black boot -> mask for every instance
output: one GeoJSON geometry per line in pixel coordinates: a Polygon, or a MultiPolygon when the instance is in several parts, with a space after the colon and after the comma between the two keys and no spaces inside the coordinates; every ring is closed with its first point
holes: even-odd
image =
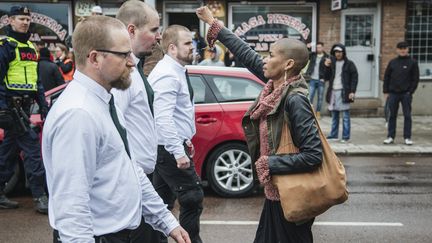
{"type": "Polygon", "coordinates": [[[48,214],[48,199],[46,195],[45,194],[37,198],[33,198],[33,200],[35,207],[36,211],[43,214],[48,214]]]}
{"type": "Polygon", "coordinates": [[[3,192],[4,191],[0,189],[0,209],[11,209],[18,208],[18,202],[9,200],[5,195],[3,192]]]}

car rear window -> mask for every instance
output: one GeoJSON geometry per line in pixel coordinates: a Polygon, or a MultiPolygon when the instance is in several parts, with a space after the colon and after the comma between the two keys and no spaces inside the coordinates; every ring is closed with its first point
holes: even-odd
{"type": "Polygon", "coordinates": [[[215,94],[219,102],[249,101],[252,101],[256,99],[262,89],[262,85],[252,80],[244,78],[233,77],[221,76],[212,76],[208,78],[214,83],[215,90],[215,94]]]}

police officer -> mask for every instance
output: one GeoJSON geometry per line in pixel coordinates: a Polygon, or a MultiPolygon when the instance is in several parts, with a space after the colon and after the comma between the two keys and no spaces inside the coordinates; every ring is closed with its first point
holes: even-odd
{"type": "Polygon", "coordinates": [[[6,198],[3,191],[5,183],[9,180],[12,175],[15,165],[10,159],[18,147],[24,154],[24,166],[32,194],[36,210],[41,213],[47,213],[48,209],[48,201],[45,192],[45,174],[41,156],[39,137],[30,127],[30,122],[28,118],[30,114],[30,108],[35,99],[37,101],[42,120],[46,115],[48,108],[45,98],[43,88],[38,79],[37,68],[38,55],[34,45],[29,41],[30,35],[28,32],[31,20],[30,11],[27,7],[21,6],[11,6],[9,17],[10,23],[7,30],[7,38],[0,40],[0,127],[4,129],[4,140],[0,147],[0,208],[17,208],[19,204],[6,198]]]}

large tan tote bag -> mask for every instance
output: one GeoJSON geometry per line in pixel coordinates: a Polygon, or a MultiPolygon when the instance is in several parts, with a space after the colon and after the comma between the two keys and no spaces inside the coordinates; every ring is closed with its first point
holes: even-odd
{"type": "MultiPolygon", "coordinates": [[[[322,144],[323,154],[323,160],[321,165],[315,170],[311,172],[295,174],[281,175],[276,175],[272,176],[272,182],[278,189],[285,219],[290,222],[300,222],[317,216],[328,210],[331,206],[345,202],[348,198],[348,192],[346,188],[346,176],[344,167],[339,159],[331,148],[326,138],[322,132],[316,117],[315,119],[322,144]]],[[[276,154],[289,154],[298,153],[299,149],[294,145],[289,128],[287,123],[284,123],[282,131],[280,144],[276,154]]]]}

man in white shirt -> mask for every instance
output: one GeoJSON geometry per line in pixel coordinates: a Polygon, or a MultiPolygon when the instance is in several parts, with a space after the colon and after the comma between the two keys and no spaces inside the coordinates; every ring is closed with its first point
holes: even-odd
{"type": "Polygon", "coordinates": [[[159,17],[157,11],[152,7],[145,3],[140,1],[133,0],[123,3],[118,12],[116,18],[125,24],[128,31],[132,47],[132,56],[136,64],[132,69],[131,78],[132,79],[131,86],[125,90],[112,90],[116,103],[124,114],[126,122],[126,128],[129,133],[128,141],[129,140],[133,157],[146,174],[152,173],[156,164],[157,150],[156,133],[153,110],[154,93],[143,72],[144,57],[151,55],[152,50],[161,38],[159,31],[159,17]]]}
{"type": "MultiPolygon", "coordinates": [[[[157,145],[155,123],[153,113],[153,109],[154,93],[143,72],[144,57],[151,55],[152,51],[156,44],[161,38],[159,30],[159,16],[156,10],[149,5],[140,1],[133,0],[123,3],[115,17],[125,24],[131,41],[132,51],[132,56],[136,65],[132,68],[131,79],[132,79],[131,86],[125,90],[120,90],[116,89],[112,91],[117,105],[125,116],[126,128],[129,133],[128,140],[131,147],[132,157],[150,178],[155,166],[157,155],[157,145]]],[[[153,242],[158,241],[159,236],[153,232],[153,228],[148,224],[142,224],[140,233],[142,242],[153,242]]]]}
{"type": "Polygon", "coordinates": [[[49,193],[49,221],[54,230],[54,242],[75,242],[138,243],[136,230],[142,223],[142,217],[155,228],[174,238],[178,242],[190,242],[187,232],[181,227],[157,194],[143,171],[131,158],[122,113],[115,106],[113,97],[110,92],[112,88],[125,89],[130,86],[130,75],[134,62],[131,56],[131,44],[124,24],[113,18],[102,16],[91,16],[79,24],[73,34],[77,70],[74,75],[74,81],[69,84],[52,108],[46,120],[43,135],[42,150],[49,193]]]}
{"type": "Polygon", "coordinates": [[[190,141],[196,132],[194,118],[193,92],[185,65],[192,63],[193,55],[192,34],[186,27],[178,25],[171,25],[163,33],[161,44],[165,54],[164,58],[157,64],[149,76],[149,81],[155,93],[154,107],[158,142],[158,157],[153,178],[153,185],[168,207],[172,209],[176,196],[180,206],[180,213],[179,217],[180,223],[190,235],[192,242],[197,243],[203,242],[199,235],[200,217],[202,210],[203,192],[200,179],[191,160],[194,152],[193,146],[190,141]]]}

